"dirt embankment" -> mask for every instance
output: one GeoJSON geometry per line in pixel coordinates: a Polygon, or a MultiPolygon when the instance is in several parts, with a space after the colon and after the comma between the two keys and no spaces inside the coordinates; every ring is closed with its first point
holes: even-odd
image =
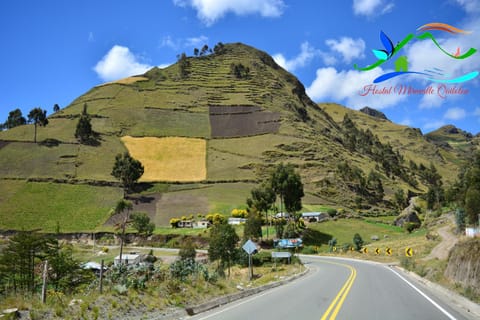
{"type": "Polygon", "coordinates": [[[474,294],[480,295],[480,239],[473,239],[457,243],[452,249],[450,253],[447,267],[445,271],[445,276],[456,283],[460,284],[464,289],[473,291],[474,294]]]}

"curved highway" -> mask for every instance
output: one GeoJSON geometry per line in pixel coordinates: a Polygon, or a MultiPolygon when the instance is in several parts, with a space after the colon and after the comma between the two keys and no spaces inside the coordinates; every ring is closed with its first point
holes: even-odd
{"type": "Polygon", "coordinates": [[[217,319],[240,320],[250,319],[273,320],[290,319],[301,320],[352,319],[359,320],[386,319],[417,320],[430,319],[434,320],[475,319],[472,315],[448,305],[438,298],[427,288],[403,274],[398,270],[385,265],[364,261],[323,257],[302,256],[302,260],[311,270],[306,276],[283,286],[278,287],[222,307],[188,318],[192,319],[217,319]]]}

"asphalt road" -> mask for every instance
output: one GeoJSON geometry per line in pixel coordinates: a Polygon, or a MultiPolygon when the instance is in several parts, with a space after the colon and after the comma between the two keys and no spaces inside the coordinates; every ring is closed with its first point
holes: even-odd
{"type": "Polygon", "coordinates": [[[350,320],[395,319],[404,320],[413,319],[417,320],[430,319],[435,320],[452,319],[474,319],[472,316],[445,303],[426,287],[391,267],[375,263],[352,260],[321,257],[302,257],[302,259],[311,270],[307,275],[288,284],[189,318],[198,320],[202,319],[243,320],[247,319],[276,320],[286,319],[303,320],[346,319],[350,320]]]}

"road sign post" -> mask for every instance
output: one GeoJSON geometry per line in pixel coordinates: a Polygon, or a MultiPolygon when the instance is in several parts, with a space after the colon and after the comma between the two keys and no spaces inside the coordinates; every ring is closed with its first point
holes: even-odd
{"type": "Polygon", "coordinates": [[[253,278],[253,272],[252,259],[252,255],[257,249],[257,247],[255,243],[249,239],[250,240],[246,241],[242,248],[249,256],[249,277],[251,281],[253,278]]]}

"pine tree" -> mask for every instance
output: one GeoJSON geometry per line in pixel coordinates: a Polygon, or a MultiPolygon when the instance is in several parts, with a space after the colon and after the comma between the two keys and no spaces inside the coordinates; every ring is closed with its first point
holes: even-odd
{"type": "Polygon", "coordinates": [[[80,142],[80,143],[85,144],[89,143],[93,137],[93,132],[90,117],[88,114],[82,114],[78,122],[76,127],[75,136],[80,142]]]}

